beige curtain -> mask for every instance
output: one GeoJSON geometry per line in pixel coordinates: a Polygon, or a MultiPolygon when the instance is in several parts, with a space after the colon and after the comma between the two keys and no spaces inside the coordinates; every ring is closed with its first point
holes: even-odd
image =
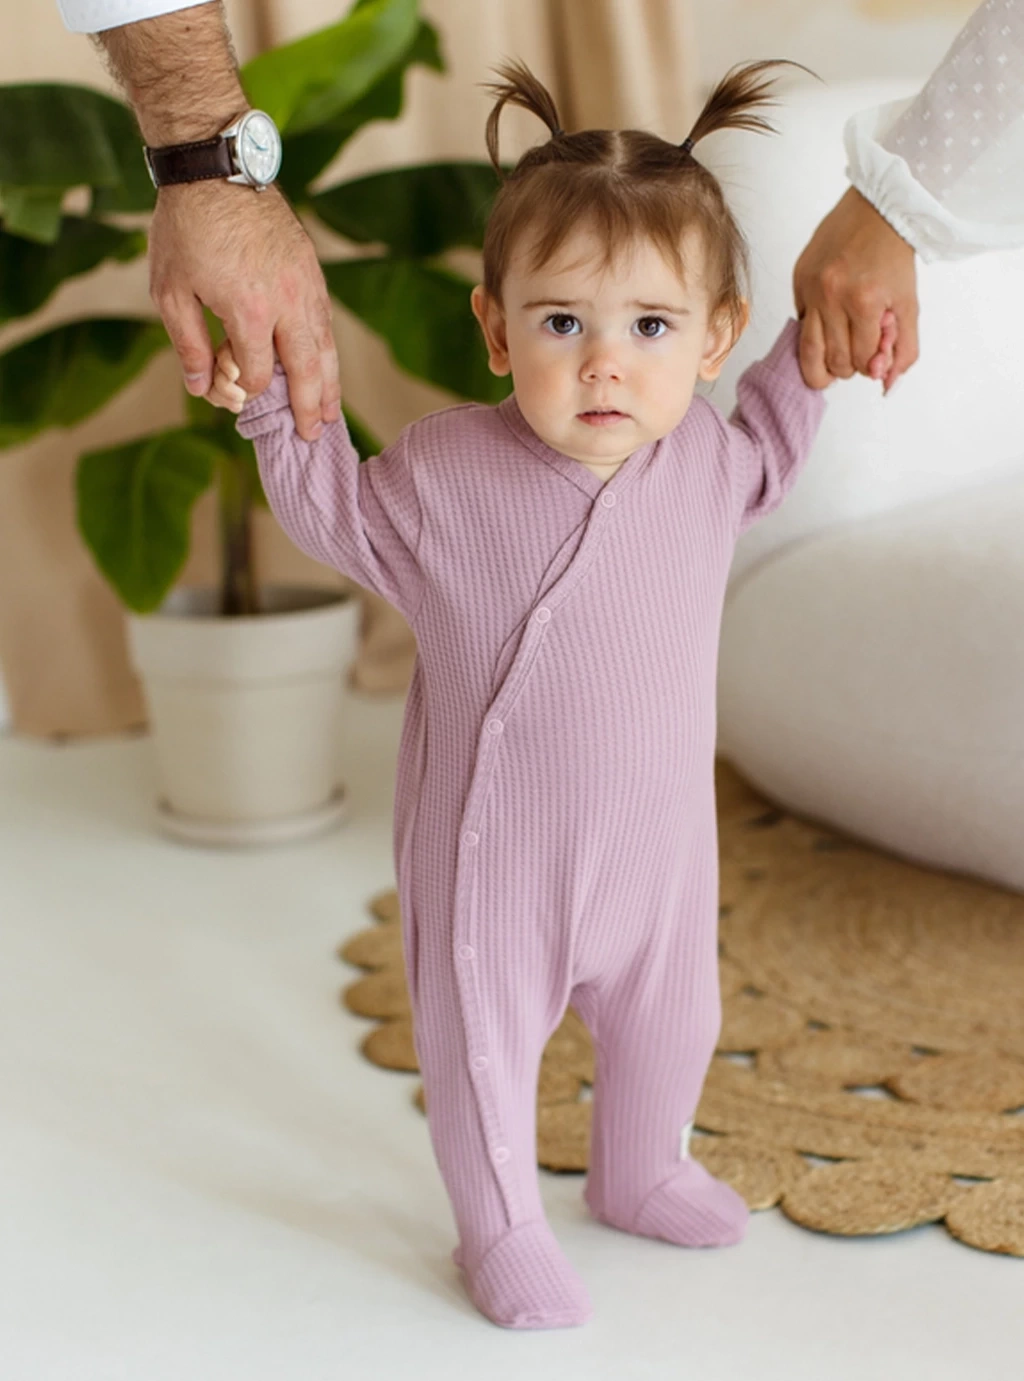
{"type": "MultiPolygon", "coordinates": [[[[0,662],[13,728],[21,733],[44,736],[112,733],[145,722],[140,690],[127,661],[122,608],[96,571],[75,530],[72,479],[78,454],[184,421],[184,391],[176,358],[168,350],[102,412],[75,428],[48,432],[28,445],[0,453],[0,662]]],[[[439,28],[449,68],[445,77],[417,69],[408,78],[406,108],[401,121],[369,127],[322,176],[323,185],[373,169],[442,157],[483,157],[483,128],[490,101],[478,85],[502,56],[521,56],[553,88],[566,127],[640,125],[682,139],[696,107],[690,0],[426,0],[421,9],[439,28]]],[[[335,322],[344,394],[386,442],[421,413],[446,406],[452,399],[396,370],[380,341],[338,307],[335,322]]],[[[34,5],[18,33],[8,28],[0,54],[0,81],[77,81],[119,94],[88,38],[65,31],[54,3],[34,5]]],[[[0,332],[0,350],[66,319],[95,314],[154,315],[143,261],[72,280],[34,317],[0,332]]],[[[333,22],[347,9],[347,0],[227,0],[227,10],[239,60],[333,22]]],[[[366,692],[402,691],[415,654],[412,636],[395,611],[367,595],[361,649],[352,682],[366,692]]],[[[260,577],[340,585],[341,577],[297,553],[270,518],[260,516],[256,538],[260,577]]],[[[217,565],[212,495],[196,508],[193,552],[182,579],[192,585],[212,579],[217,565]]],[[[539,136],[536,120],[512,110],[505,128],[505,152],[515,154],[539,136]]],[[[339,258],[347,246],[317,226],[310,227],[322,254],[339,258]]],[[[459,266],[474,273],[474,256],[466,255],[459,266]]]]}

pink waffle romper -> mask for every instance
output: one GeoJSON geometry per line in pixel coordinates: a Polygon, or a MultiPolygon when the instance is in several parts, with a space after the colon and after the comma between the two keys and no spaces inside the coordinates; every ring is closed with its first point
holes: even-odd
{"type": "Polygon", "coordinates": [[[584,1198],[595,1217],[622,1229],[698,1247],[738,1240],[746,1229],[746,1205],[687,1155],[688,1135],[720,1028],[717,837],[713,771],[718,640],[725,587],[737,535],[778,505],[806,459],[823,413],[824,396],[804,385],[798,363],[799,324],[789,320],[767,356],[743,373],[731,418],[697,396],[674,432],[633,452],[607,483],[536,436],[511,395],[498,406],[459,405],[418,419],[378,456],[360,465],[341,421],[310,443],[297,435],[280,362],[266,391],[246,401],[236,427],[254,440],[266,495],[282,527],[302,550],[384,597],[405,616],[418,642],[397,767],[394,850],[409,990],[433,1147],[452,1203],[471,1296],[495,1322],[525,1327],[581,1322],[589,1306],[545,1221],[536,1168],[536,1087],[541,1052],[571,1001],[593,1035],[596,1053],[591,1159],[584,1198]]]}

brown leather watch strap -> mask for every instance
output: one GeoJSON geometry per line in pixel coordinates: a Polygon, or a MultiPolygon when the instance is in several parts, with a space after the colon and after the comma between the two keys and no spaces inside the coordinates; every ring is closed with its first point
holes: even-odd
{"type": "Polygon", "coordinates": [[[160,148],[146,148],[153,179],[157,186],[190,182],[206,179],[229,177],[235,174],[227,139],[219,135],[210,139],[160,148]]]}

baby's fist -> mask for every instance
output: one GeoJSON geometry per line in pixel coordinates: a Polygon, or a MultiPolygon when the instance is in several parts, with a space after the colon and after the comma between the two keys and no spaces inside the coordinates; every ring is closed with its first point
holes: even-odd
{"type": "Polygon", "coordinates": [[[873,379],[884,381],[884,392],[888,392],[890,387],[889,376],[892,370],[894,359],[894,350],[897,334],[897,319],[893,310],[887,309],[883,312],[880,324],[880,335],[877,352],[868,363],[868,375],[873,379]]]}
{"type": "Polygon", "coordinates": [[[240,368],[235,361],[229,340],[225,339],[218,348],[215,355],[212,386],[205,397],[214,406],[227,408],[236,413],[240,412],[247,396],[243,388],[235,382],[240,374],[240,368]]]}

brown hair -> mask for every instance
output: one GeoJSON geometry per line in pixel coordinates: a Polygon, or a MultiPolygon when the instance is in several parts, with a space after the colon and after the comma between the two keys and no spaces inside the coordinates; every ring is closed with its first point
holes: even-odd
{"type": "Polygon", "coordinates": [[[711,316],[725,310],[737,334],[742,320],[742,299],[748,273],[747,246],[715,176],[691,155],[694,143],[717,130],[732,128],[774,132],[757,108],[775,103],[769,69],[803,65],[782,60],[765,60],[734,66],[714,88],[683,145],[675,145],[645,130],[590,130],[569,134],[562,130],[553,97],[522,62],[506,62],[494,69],[502,81],[485,85],[497,100],[487,120],[486,139],[490,160],[502,181],[484,234],[483,279],[486,291],[500,302],[502,280],[514,243],[527,228],[534,232],[531,261],[534,271],[553,257],[572,229],[583,224],[593,227],[605,245],[604,264],[639,235],[652,239],[682,279],[686,276],[680,248],[684,232],[692,226],[702,235],[711,316]],[[521,106],[538,116],[552,132],[547,143],[530,148],[506,176],[499,159],[497,130],[504,105],[521,106]]]}

